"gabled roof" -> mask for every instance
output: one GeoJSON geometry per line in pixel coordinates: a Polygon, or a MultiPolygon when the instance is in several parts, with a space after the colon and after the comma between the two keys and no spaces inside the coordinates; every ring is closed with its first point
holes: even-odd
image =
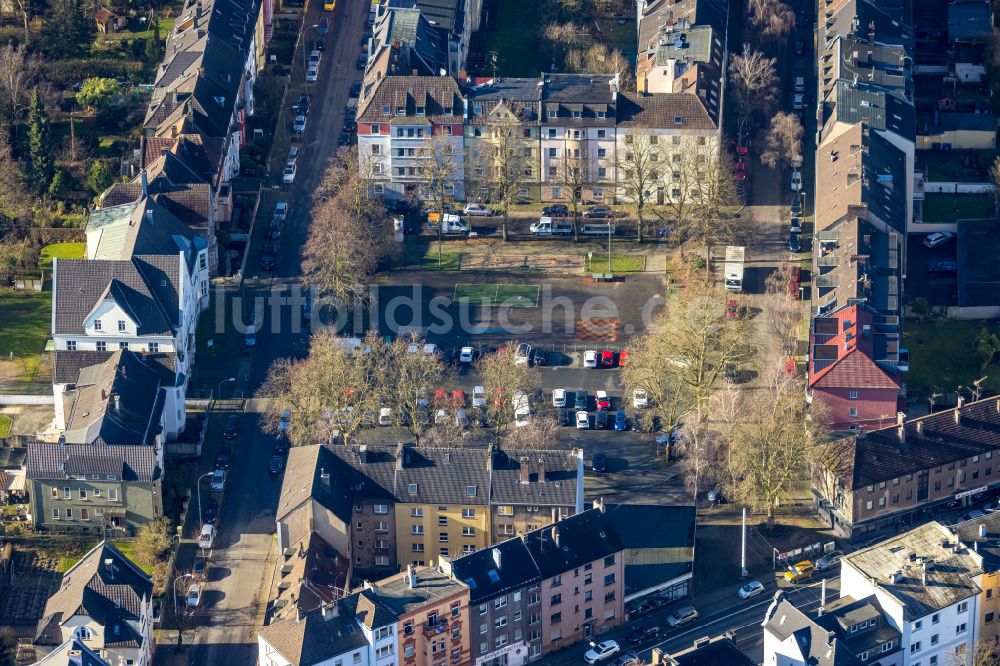
{"type": "Polygon", "coordinates": [[[452,77],[400,76],[384,76],[361,102],[358,111],[358,122],[391,122],[398,118],[404,123],[418,118],[432,123],[452,123],[459,124],[463,123],[464,105],[462,94],[456,81],[452,77]],[[423,116],[418,115],[418,108],[423,111],[423,116]],[[405,112],[402,114],[397,113],[400,108],[405,112]]]}
{"type": "Polygon", "coordinates": [[[618,127],[690,130],[696,129],[709,130],[717,130],[717,125],[697,96],[686,93],[658,93],[650,94],[623,92],[618,94],[617,109],[617,123],[618,127]]]}
{"type": "MultiPolygon", "coordinates": [[[[78,384],[82,369],[101,365],[117,352],[111,352],[55,350],[54,355],[52,384],[78,384]]],[[[177,384],[177,355],[171,352],[150,353],[142,352],[138,353],[132,352],[138,356],[149,369],[157,371],[160,375],[160,385],[165,386],[173,386],[177,384]]]]}
{"type": "Polygon", "coordinates": [[[455,578],[464,582],[470,588],[470,604],[475,605],[520,588],[537,583],[541,580],[541,576],[527,548],[521,539],[513,538],[456,559],[450,564],[455,578]]]}
{"type": "Polygon", "coordinates": [[[813,282],[817,312],[827,313],[853,302],[863,302],[879,312],[888,315],[898,315],[901,288],[900,263],[902,235],[894,230],[888,231],[869,223],[857,216],[845,216],[825,229],[816,233],[814,247],[815,264],[813,282]]]}
{"type": "Polygon", "coordinates": [[[884,361],[890,351],[893,362],[898,348],[899,337],[898,322],[893,318],[881,317],[863,304],[850,303],[826,315],[814,317],[811,323],[811,339],[810,368],[808,382],[809,388],[831,388],[864,389],[881,388],[898,390],[901,384],[899,374],[879,365],[876,361],[884,361]],[[890,350],[886,348],[887,336],[893,344],[890,350]]]}
{"type": "Polygon", "coordinates": [[[343,598],[338,602],[342,613],[354,617],[356,621],[370,630],[392,624],[398,619],[396,613],[381,602],[374,589],[366,588],[343,598]]]}
{"type": "Polygon", "coordinates": [[[541,120],[543,125],[596,126],[614,126],[616,117],[616,92],[618,88],[618,77],[606,74],[576,74],[542,73],[541,106],[541,120]]]}
{"type": "Polygon", "coordinates": [[[110,663],[102,658],[81,640],[74,637],[66,641],[37,661],[31,666],[110,666],[110,663]]]}
{"type": "Polygon", "coordinates": [[[191,269],[196,253],[206,247],[205,242],[197,233],[171,213],[168,208],[147,196],[143,196],[140,189],[140,198],[134,202],[106,209],[99,209],[92,214],[87,225],[88,235],[99,235],[88,260],[128,260],[137,255],[174,255],[183,253],[191,269]]]}
{"type": "Polygon", "coordinates": [[[278,621],[257,630],[257,634],[293,666],[310,666],[328,661],[335,657],[361,650],[367,647],[367,642],[363,633],[356,625],[352,616],[339,614],[337,606],[321,608],[305,613],[301,616],[278,621]]]}
{"type": "Polygon", "coordinates": [[[977,402],[906,421],[902,427],[891,427],[874,430],[834,441],[824,447],[831,447],[827,465],[849,489],[854,490],[878,483],[1000,449],[1000,397],[991,397],[977,402]]]}
{"type": "MultiPolygon", "coordinates": [[[[305,503],[313,499],[330,510],[340,519],[347,522],[351,521],[352,501],[350,489],[352,485],[332,482],[334,474],[345,471],[337,466],[337,459],[326,446],[320,445],[291,447],[289,454],[275,517],[279,522],[305,503]]],[[[289,540],[290,544],[299,541],[311,530],[311,526],[304,526],[305,531],[300,534],[291,534],[289,540]]]]}
{"type": "Polygon", "coordinates": [[[64,396],[67,406],[66,428],[62,438],[69,444],[90,444],[96,442],[115,445],[152,445],[160,430],[160,422],[164,401],[164,389],[161,383],[163,371],[149,365],[137,354],[128,350],[118,350],[97,366],[81,369],[75,390],[66,392],[64,396]]]}
{"type": "Polygon", "coordinates": [[[447,73],[449,69],[448,52],[448,38],[446,29],[432,25],[424,14],[417,7],[391,7],[382,16],[374,30],[373,37],[377,49],[393,48],[400,52],[396,55],[403,60],[393,73],[412,74],[413,70],[424,76],[439,76],[442,69],[447,73]]]}
{"type": "Polygon", "coordinates": [[[597,509],[591,509],[561,520],[554,524],[525,534],[522,538],[536,565],[542,578],[549,578],[610,555],[620,552],[624,546],[608,515],[597,509]]]}
{"type": "Polygon", "coordinates": [[[576,503],[577,483],[582,465],[582,452],[578,450],[558,450],[506,451],[495,447],[492,459],[492,498],[494,502],[519,505],[572,506],[576,503]],[[527,466],[527,477],[523,476],[522,465],[527,466]]]}
{"type": "Polygon", "coordinates": [[[782,642],[792,638],[798,653],[796,661],[817,666],[862,666],[863,662],[854,655],[848,647],[833,634],[817,624],[785,598],[782,593],[778,593],[778,600],[769,607],[765,617],[764,630],[777,637],[782,642]]]}
{"type": "Polygon", "coordinates": [[[64,574],[60,588],[48,599],[34,642],[41,645],[58,645],[62,643],[59,627],[76,615],[84,615],[105,629],[105,643],[139,646],[142,637],[135,633],[127,621],[138,621],[144,603],[148,603],[152,595],[152,579],[109,542],[101,542],[64,574]]]}
{"type": "Polygon", "coordinates": [[[149,446],[89,444],[69,444],[65,445],[42,442],[29,442],[27,458],[27,478],[41,480],[61,480],[71,477],[85,476],[89,478],[96,474],[106,480],[111,479],[140,483],[150,483],[160,476],[155,449],[149,446]]]}
{"type": "Polygon", "coordinates": [[[107,260],[101,261],[58,259],[54,260],[53,334],[84,334],[84,320],[99,302],[108,295],[111,284],[116,283],[114,297],[138,317],[138,335],[172,335],[179,322],[179,295],[181,260],[175,255],[133,255],[130,260],[107,260]]]}

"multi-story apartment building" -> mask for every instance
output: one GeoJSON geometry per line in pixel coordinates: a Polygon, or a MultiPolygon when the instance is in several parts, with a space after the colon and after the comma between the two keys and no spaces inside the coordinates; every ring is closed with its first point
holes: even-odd
{"type": "Polygon", "coordinates": [[[864,599],[874,595],[889,625],[898,632],[905,653],[905,663],[910,666],[953,663],[954,658],[972,654],[977,647],[980,586],[976,583],[981,567],[975,553],[962,545],[948,529],[939,523],[931,522],[844,557],[841,561],[841,596],[864,599]]]}
{"type": "Polygon", "coordinates": [[[392,610],[397,619],[396,641],[398,646],[398,663],[408,666],[463,666],[471,663],[469,589],[465,583],[455,580],[437,568],[408,566],[406,571],[394,577],[380,581],[374,589],[380,602],[392,610]]]}
{"type": "Polygon", "coordinates": [[[449,77],[386,76],[363,89],[357,113],[358,148],[361,168],[373,177],[376,192],[389,199],[429,197],[427,174],[424,170],[428,160],[441,159],[442,151],[449,150],[455,165],[444,184],[446,195],[454,200],[465,200],[464,147],[463,142],[465,103],[456,81],[449,77]]]}
{"type": "Polygon", "coordinates": [[[290,454],[277,515],[279,544],[283,550],[313,530],[352,562],[353,576],[392,573],[407,564],[425,566],[480,550],[497,541],[549,523],[583,509],[582,451],[505,451],[500,448],[383,446],[328,446],[295,447],[290,454]]]}
{"type": "Polygon", "coordinates": [[[163,515],[162,494],[162,469],[158,464],[153,447],[144,445],[111,445],[100,443],[74,445],[30,442],[28,448],[26,478],[31,504],[31,518],[36,529],[120,536],[134,534],[139,527],[163,515]]]}
{"type": "Polygon", "coordinates": [[[872,594],[862,599],[844,595],[813,612],[803,611],[791,603],[782,592],[778,592],[766,613],[764,623],[764,665],[769,666],[805,666],[822,663],[855,666],[876,663],[880,666],[903,666],[907,653],[901,641],[901,633],[889,621],[876,596],[872,594]]]}
{"type": "Polygon", "coordinates": [[[258,666],[300,666],[307,664],[314,666],[332,666],[348,664],[352,666],[371,666],[370,645],[363,630],[372,630],[364,624],[358,622],[353,615],[342,612],[339,604],[323,606],[291,618],[279,620],[258,630],[258,666]]]}
{"type": "Polygon", "coordinates": [[[153,631],[152,579],[112,545],[102,541],[64,574],[60,588],[48,600],[33,641],[38,658],[60,648],[69,640],[78,640],[112,664],[151,665],[155,647],[153,631]]]}
{"type": "Polygon", "coordinates": [[[897,533],[901,527],[925,521],[934,509],[954,501],[965,503],[1000,485],[1000,398],[994,397],[967,404],[961,403],[956,408],[909,420],[899,413],[896,425],[872,431],[862,431],[824,446],[814,468],[813,489],[819,512],[841,534],[853,541],[867,540],[881,534],[897,533]]]}
{"type": "Polygon", "coordinates": [[[980,644],[1000,644],[1000,512],[995,512],[973,520],[966,521],[953,528],[961,542],[968,548],[971,555],[978,559],[980,574],[975,578],[980,590],[978,605],[979,609],[977,636],[980,644]]]}

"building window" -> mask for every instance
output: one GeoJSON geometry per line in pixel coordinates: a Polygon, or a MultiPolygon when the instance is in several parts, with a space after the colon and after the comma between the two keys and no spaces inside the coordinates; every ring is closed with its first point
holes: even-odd
{"type": "Polygon", "coordinates": [[[52,518],[56,520],[60,520],[60,509],[58,508],[53,508],[52,511],[52,518]]]}
{"type": "Polygon", "coordinates": [[[97,331],[101,331],[102,329],[102,322],[99,318],[94,321],[94,330],[97,331]]]}
{"type": "Polygon", "coordinates": [[[118,320],[117,323],[118,331],[121,332],[125,332],[126,330],[126,322],[123,320],[118,320]]]}
{"type": "Polygon", "coordinates": [[[854,389],[850,389],[852,390],[849,390],[849,399],[854,400],[858,399],[858,391],[854,389]]]}
{"type": "Polygon", "coordinates": [[[66,519],[68,520],[72,520],[73,518],[73,509],[71,508],[66,508],[65,513],[66,511],[66,519]]]}
{"type": "Polygon", "coordinates": [[[77,349],[77,342],[74,340],[69,340],[71,341],[67,341],[66,346],[67,350],[72,351],[78,350],[77,349]]]}
{"type": "Polygon", "coordinates": [[[940,621],[940,615],[939,613],[935,613],[932,617],[932,624],[937,625],[940,621]]]}
{"type": "Polygon", "coordinates": [[[372,124],[371,127],[371,134],[379,134],[380,132],[380,125],[378,124],[372,124]]]}
{"type": "Polygon", "coordinates": [[[508,624],[508,620],[506,615],[503,615],[496,618],[494,624],[497,629],[504,627],[508,624]]]}
{"type": "Polygon", "coordinates": [[[552,578],[552,581],[551,586],[553,587],[557,587],[561,585],[561,575],[557,575],[552,578]]]}
{"type": "Polygon", "coordinates": [[[561,621],[561,612],[559,612],[551,614],[550,619],[550,624],[555,624],[561,621]]]}
{"type": "Polygon", "coordinates": [[[89,509],[85,508],[81,508],[81,520],[85,521],[89,521],[89,509]]]}
{"type": "Polygon", "coordinates": [[[114,488],[112,488],[108,490],[108,499],[111,501],[117,501],[118,499],[118,490],[114,488]]]}
{"type": "Polygon", "coordinates": [[[513,506],[507,505],[502,505],[497,508],[498,515],[508,516],[512,516],[514,512],[513,511],[513,506]]]}
{"type": "Polygon", "coordinates": [[[373,507],[373,513],[378,514],[388,514],[388,509],[387,505],[383,504],[375,504],[373,507]]]}
{"type": "Polygon", "coordinates": [[[406,644],[404,648],[404,655],[409,658],[414,656],[415,649],[413,644],[406,644]]]}
{"type": "Polygon", "coordinates": [[[931,636],[930,642],[932,646],[938,644],[939,642],[939,634],[935,634],[931,636]]]}
{"type": "Polygon", "coordinates": [[[496,598],[494,604],[495,609],[499,609],[503,608],[507,606],[508,602],[506,595],[496,598]]]}
{"type": "Polygon", "coordinates": [[[495,646],[498,648],[502,647],[507,644],[508,640],[506,633],[495,637],[495,646]]]}
{"type": "Polygon", "coordinates": [[[920,651],[921,647],[921,642],[919,641],[915,641],[917,642],[912,643],[910,647],[910,653],[912,654],[920,651]]]}
{"type": "Polygon", "coordinates": [[[462,509],[462,517],[465,518],[474,518],[475,514],[475,510],[473,509],[462,509]]]}
{"type": "Polygon", "coordinates": [[[422,517],[423,513],[421,508],[412,508],[411,511],[411,517],[422,517]]]}
{"type": "Polygon", "coordinates": [[[439,542],[442,543],[447,543],[448,541],[448,533],[446,532],[440,532],[439,535],[439,542]]]}
{"type": "Polygon", "coordinates": [[[438,516],[438,525],[441,526],[447,526],[448,522],[448,520],[447,516],[438,516]]]}
{"type": "Polygon", "coordinates": [[[961,634],[965,632],[967,628],[967,624],[966,623],[962,623],[956,626],[956,635],[961,634]]]}
{"type": "Polygon", "coordinates": [[[986,612],[984,619],[984,623],[992,623],[994,620],[995,615],[994,612],[988,612],[987,614],[986,612]]]}
{"type": "Polygon", "coordinates": [[[158,353],[159,349],[159,343],[154,342],[150,342],[148,345],[148,351],[151,353],[158,353]]]}
{"type": "Polygon", "coordinates": [[[59,495],[58,488],[54,487],[53,486],[50,490],[51,499],[58,499],[59,495]]]}
{"type": "Polygon", "coordinates": [[[853,407],[849,409],[849,415],[852,417],[857,417],[858,415],[858,409],[853,407]]]}
{"type": "Polygon", "coordinates": [[[463,536],[468,537],[473,537],[475,534],[475,529],[472,527],[463,527],[463,533],[462,531],[463,536]]]}
{"type": "Polygon", "coordinates": [[[424,533],[422,525],[412,525],[411,528],[411,534],[416,535],[421,535],[424,533]]]}
{"type": "Polygon", "coordinates": [[[964,602],[959,603],[957,609],[957,613],[963,613],[967,611],[968,607],[968,602],[962,601],[964,602]]]}
{"type": "Polygon", "coordinates": [[[97,341],[96,344],[96,350],[100,352],[106,352],[107,350],[107,342],[105,341],[97,341]]]}
{"type": "Polygon", "coordinates": [[[78,489],[79,499],[82,500],[87,500],[87,490],[84,488],[80,488],[78,489]]]}
{"type": "Polygon", "coordinates": [[[422,543],[416,543],[412,544],[412,552],[424,552],[424,544],[422,543]]]}

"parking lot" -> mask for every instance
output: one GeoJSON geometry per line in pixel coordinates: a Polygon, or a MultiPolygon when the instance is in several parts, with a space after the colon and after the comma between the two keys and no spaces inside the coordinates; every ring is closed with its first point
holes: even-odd
{"type": "Polygon", "coordinates": [[[956,261],[956,244],[954,240],[934,248],[924,247],[922,235],[913,235],[907,244],[906,295],[909,302],[918,297],[924,297],[931,306],[953,306],[957,304],[958,292],[957,276],[953,273],[932,272],[930,267],[942,261],[956,261]]]}

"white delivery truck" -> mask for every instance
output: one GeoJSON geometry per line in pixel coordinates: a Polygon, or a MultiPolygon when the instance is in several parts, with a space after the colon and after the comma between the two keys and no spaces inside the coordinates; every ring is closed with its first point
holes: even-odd
{"type": "Polygon", "coordinates": [[[725,286],[728,291],[739,293],[743,291],[744,266],[745,262],[745,247],[741,246],[727,246],[725,253],[724,276],[725,286]]]}
{"type": "Polygon", "coordinates": [[[556,221],[549,217],[543,217],[529,227],[530,232],[535,235],[571,235],[573,232],[573,223],[564,221],[556,221]]]}
{"type": "Polygon", "coordinates": [[[460,216],[452,214],[445,214],[442,221],[441,232],[444,234],[466,234],[470,232],[470,227],[462,220],[460,216]]]}

